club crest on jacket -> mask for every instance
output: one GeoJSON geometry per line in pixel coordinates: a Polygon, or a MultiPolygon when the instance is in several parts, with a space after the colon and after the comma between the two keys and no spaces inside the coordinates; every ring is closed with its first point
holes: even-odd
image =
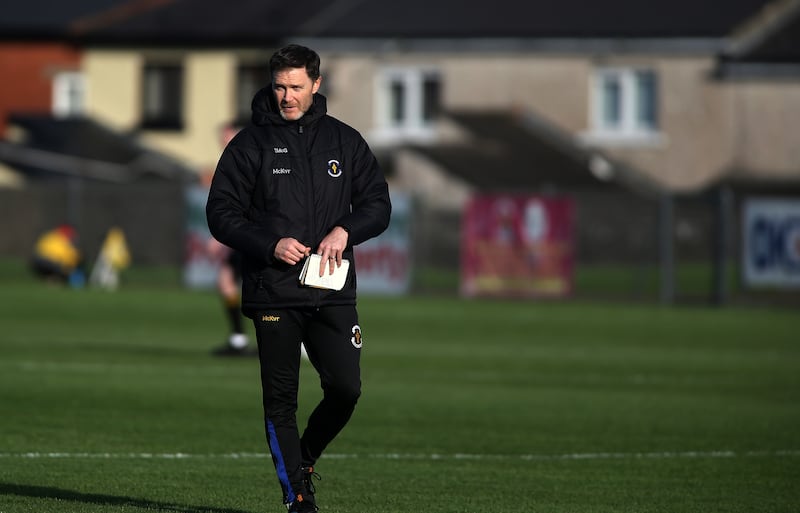
{"type": "Polygon", "coordinates": [[[341,177],[342,172],[339,161],[334,159],[328,161],[328,167],[327,171],[330,176],[336,178],[341,177]]]}

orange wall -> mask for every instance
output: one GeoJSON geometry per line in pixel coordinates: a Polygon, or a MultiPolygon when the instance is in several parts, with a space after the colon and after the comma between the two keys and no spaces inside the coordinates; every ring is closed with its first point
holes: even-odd
{"type": "Polygon", "coordinates": [[[41,43],[0,43],[0,138],[5,134],[8,114],[16,112],[51,113],[52,77],[57,71],[75,70],[79,68],[80,53],[66,45],[41,43]]]}

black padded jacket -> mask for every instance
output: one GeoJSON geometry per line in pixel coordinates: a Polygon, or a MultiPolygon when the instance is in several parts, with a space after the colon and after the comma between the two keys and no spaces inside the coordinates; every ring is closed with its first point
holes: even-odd
{"type": "Polygon", "coordinates": [[[340,291],[314,289],[300,285],[299,278],[302,262],[292,266],[276,259],[273,254],[277,243],[283,237],[293,237],[315,251],[323,238],[337,225],[349,231],[348,246],[342,255],[354,264],[352,247],[378,235],[386,229],[390,220],[391,208],[387,184],[375,157],[362,137],[355,129],[328,115],[325,97],[315,93],[312,106],[302,118],[296,121],[285,121],[278,112],[270,86],[258,92],[253,100],[252,123],[241,130],[225,148],[214,173],[206,207],[207,220],[212,236],[243,254],[242,309],[251,318],[256,312],[276,308],[356,304],[356,265],[351,265],[344,288],[340,291]]]}

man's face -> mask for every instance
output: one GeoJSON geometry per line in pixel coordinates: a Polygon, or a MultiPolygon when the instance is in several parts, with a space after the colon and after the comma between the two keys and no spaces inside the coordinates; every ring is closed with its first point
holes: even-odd
{"type": "Polygon", "coordinates": [[[291,68],[276,72],[273,76],[273,89],[282,118],[289,121],[299,120],[311,106],[313,102],[313,94],[318,91],[321,81],[321,76],[313,82],[304,68],[291,68]]]}

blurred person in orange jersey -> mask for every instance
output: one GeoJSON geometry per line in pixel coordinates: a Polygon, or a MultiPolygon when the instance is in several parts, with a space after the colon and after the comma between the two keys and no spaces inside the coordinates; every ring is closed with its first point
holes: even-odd
{"type": "Polygon", "coordinates": [[[71,225],[63,224],[41,235],[36,242],[31,260],[31,268],[36,275],[46,280],[76,287],[82,287],[85,282],[85,273],[83,269],[83,257],[77,242],[77,232],[71,225]]]}

